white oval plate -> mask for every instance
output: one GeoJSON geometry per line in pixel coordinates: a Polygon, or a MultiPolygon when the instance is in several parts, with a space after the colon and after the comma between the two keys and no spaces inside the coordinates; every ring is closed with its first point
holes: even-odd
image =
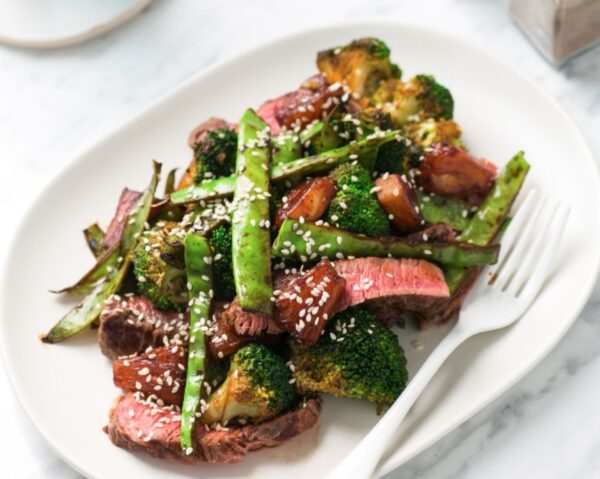
{"type": "MultiPolygon", "coordinates": [[[[283,447],[253,453],[241,464],[187,467],[153,459],[144,454],[132,454],[113,446],[102,431],[112,399],[119,393],[111,382],[111,367],[94,342],[93,331],[56,346],[41,345],[37,337],[68,309],[67,302],[45,291],[70,283],[93,262],[79,231],[95,219],[108,221],[122,186],[142,188],[149,179],[151,158],[165,162],[165,171],[174,166],[184,167],[191,156],[186,143],[189,130],[198,122],[214,114],[235,121],[246,107],[294,88],[314,71],[315,52],[368,34],[385,39],[407,76],[420,72],[432,72],[454,92],[457,119],[465,131],[465,140],[473,152],[502,165],[522,147],[533,167],[525,189],[536,188],[573,206],[564,242],[557,254],[557,268],[536,302],[520,322],[505,331],[483,335],[469,341],[449,359],[408,417],[379,472],[389,472],[460,424],[516,382],[552,348],[576,318],[589,295],[600,265],[600,224],[595,220],[600,197],[598,174],[591,154],[576,128],[554,101],[528,80],[474,48],[444,34],[396,24],[370,23],[321,29],[280,39],[208,70],[165,97],[75,160],[53,180],[32,206],[15,235],[0,290],[2,302],[0,336],[9,375],[28,414],[52,447],[72,466],[88,476],[105,479],[148,477],[180,478],[200,475],[214,477],[320,477],[351,449],[377,418],[371,404],[328,398],[319,427],[283,447]]],[[[421,333],[409,330],[399,333],[413,375],[444,330],[421,333]],[[426,348],[417,352],[409,343],[417,336],[426,348]]]]}

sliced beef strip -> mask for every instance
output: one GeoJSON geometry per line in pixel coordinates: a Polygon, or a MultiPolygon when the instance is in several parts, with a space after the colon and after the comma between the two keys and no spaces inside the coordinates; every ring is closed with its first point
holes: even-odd
{"type": "Polygon", "coordinates": [[[159,399],[168,404],[181,405],[185,381],[185,373],[187,357],[186,348],[179,346],[165,346],[151,349],[141,354],[131,357],[123,357],[113,361],[113,381],[116,386],[126,391],[134,392],[138,391],[147,396],[153,394],[159,399]]]}
{"type": "Polygon", "coordinates": [[[279,334],[284,331],[279,324],[270,316],[255,312],[243,310],[236,296],[231,302],[228,308],[225,309],[222,314],[224,321],[233,327],[238,335],[258,336],[264,333],[271,334],[279,334]]]}
{"type": "Polygon", "coordinates": [[[430,310],[419,316],[419,328],[423,330],[427,329],[433,325],[440,325],[444,324],[454,317],[459,311],[466,297],[478,278],[480,273],[480,268],[472,268],[468,275],[463,283],[448,300],[439,305],[434,306],[430,310]]]}
{"type": "Polygon", "coordinates": [[[187,344],[189,322],[187,314],[170,311],[164,311],[156,309],[150,300],[144,297],[132,296],[120,297],[114,296],[105,303],[99,319],[98,340],[102,353],[112,359],[122,356],[127,356],[143,352],[150,346],[155,347],[164,346],[179,346],[187,344]]]}
{"type": "Polygon", "coordinates": [[[328,321],[337,311],[345,292],[346,281],[337,273],[330,261],[324,259],[301,276],[291,280],[276,296],[276,317],[280,324],[296,339],[307,344],[315,344],[320,337],[328,321]]]}
{"type": "Polygon", "coordinates": [[[117,207],[114,216],[109,225],[100,247],[101,251],[106,251],[119,243],[127,220],[129,215],[135,206],[138,200],[141,196],[140,192],[124,188],[121,193],[117,207]]]}
{"type": "Polygon", "coordinates": [[[443,302],[449,298],[450,294],[441,269],[435,265],[423,260],[407,259],[375,258],[374,257],[335,261],[334,268],[346,281],[345,295],[339,309],[343,309],[362,303],[373,310],[380,320],[388,325],[396,321],[403,311],[422,313],[443,302]]]}
{"type": "Polygon", "coordinates": [[[307,399],[295,409],[278,417],[259,424],[213,430],[201,425],[196,428],[196,448],[193,454],[187,455],[180,450],[180,414],[175,407],[160,407],[150,400],[143,400],[131,393],[119,398],[109,415],[109,423],[106,429],[110,439],[116,446],[129,450],[144,450],[154,457],[190,464],[201,463],[233,463],[241,461],[248,452],[266,447],[275,447],[315,426],[322,410],[322,401],[318,398],[307,399]]]}
{"type": "Polygon", "coordinates": [[[425,149],[424,156],[418,167],[419,174],[415,176],[417,184],[426,191],[463,200],[474,206],[478,206],[492,187],[496,176],[496,168],[491,162],[473,157],[463,149],[447,143],[438,142],[425,149]]]}

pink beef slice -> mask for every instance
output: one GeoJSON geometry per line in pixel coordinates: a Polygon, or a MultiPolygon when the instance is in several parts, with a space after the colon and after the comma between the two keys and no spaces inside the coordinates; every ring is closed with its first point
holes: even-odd
{"type": "Polygon", "coordinates": [[[321,413],[322,401],[318,398],[308,399],[299,404],[297,408],[263,423],[241,426],[233,426],[219,430],[211,430],[200,424],[196,429],[196,446],[193,454],[187,455],[180,448],[180,413],[172,406],[159,406],[153,401],[141,399],[139,395],[130,393],[119,399],[109,414],[109,424],[106,429],[111,441],[119,447],[129,450],[143,450],[155,457],[188,464],[205,463],[233,463],[241,461],[248,452],[266,447],[275,447],[315,426],[321,413]]]}
{"type": "Polygon", "coordinates": [[[121,239],[122,235],[128,216],[132,211],[141,195],[140,192],[124,188],[122,192],[113,218],[108,227],[104,238],[101,244],[101,249],[105,250],[109,249],[118,244],[121,239]]]}
{"type": "Polygon", "coordinates": [[[165,311],[156,309],[150,300],[144,297],[136,296],[112,296],[104,305],[99,318],[98,340],[102,353],[111,359],[141,353],[149,347],[170,346],[186,346],[188,339],[189,322],[187,313],[179,313],[175,311],[165,311]]]}
{"type": "Polygon", "coordinates": [[[334,261],[334,267],[339,275],[346,279],[346,285],[344,298],[340,306],[340,310],[363,303],[371,309],[384,324],[390,325],[400,317],[401,313],[407,311],[418,313],[429,312],[434,305],[440,304],[449,298],[450,294],[441,269],[435,265],[424,260],[408,259],[375,258],[371,257],[334,261]]]}

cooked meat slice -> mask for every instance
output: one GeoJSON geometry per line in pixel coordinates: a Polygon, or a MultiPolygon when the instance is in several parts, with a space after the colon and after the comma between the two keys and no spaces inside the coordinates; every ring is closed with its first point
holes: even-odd
{"type": "Polygon", "coordinates": [[[454,315],[458,313],[466,297],[478,278],[480,273],[480,268],[473,268],[463,283],[448,300],[437,306],[433,307],[423,315],[419,316],[419,328],[423,330],[427,329],[433,325],[442,325],[451,319],[454,315]]]}
{"type": "Polygon", "coordinates": [[[321,118],[340,104],[340,99],[344,94],[343,87],[328,85],[323,75],[317,74],[305,81],[299,89],[285,94],[275,99],[266,101],[257,111],[258,115],[270,125],[272,134],[277,134],[284,127],[290,128],[298,126],[302,128],[314,121],[321,118]]]}
{"type": "Polygon", "coordinates": [[[107,431],[111,441],[116,445],[127,450],[145,450],[151,456],[189,464],[200,463],[233,463],[241,461],[248,452],[265,447],[275,447],[311,428],[316,424],[322,410],[322,401],[318,398],[307,399],[294,410],[273,419],[258,424],[212,430],[200,425],[196,428],[196,446],[194,454],[188,455],[181,451],[180,442],[180,414],[175,408],[155,405],[152,401],[139,399],[131,393],[120,398],[110,413],[107,431]]]}
{"type": "Polygon", "coordinates": [[[424,260],[406,259],[376,258],[371,257],[334,261],[334,268],[346,281],[345,293],[340,309],[359,304],[364,303],[373,308],[375,313],[386,311],[386,315],[378,318],[387,324],[396,320],[402,311],[419,312],[424,312],[428,310],[434,305],[439,304],[449,298],[450,294],[441,269],[435,265],[424,260]]]}
{"type": "Polygon", "coordinates": [[[128,216],[133,209],[141,195],[140,192],[124,188],[121,193],[117,207],[113,218],[108,227],[104,238],[101,244],[101,250],[107,250],[118,244],[121,238],[128,216]]]}
{"type": "Polygon", "coordinates": [[[268,344],[278,342],[277,336],[284,331],[279,323],[272,317],[252,312],[244,311],[235,297],[234,300],[215,309],[213,316],[213,327],[209,342],[209,348],[213,357],[220,358],[229,356],[252,341],[268,344]]]}
{"type": "Polygon", "coordinates": [[[340,99],[344,94],[344,89],[338,85],[329,85],[326,81],[323,75],[317,74],[305,81],[299,89],[289,94],[285,95],[284,99],[277,107],[275,111],[275,115],[279,124],[285,127],[291,128],[298,126],[302,128],[314,121],[320,119],[340,104],[340,99]]]}
{"type": "Polygon", "coordinates": [[[319,219],[326,211],[336,193],[336,184],[334,180],[328,177],[318,177],[320,178],[309,179],[294,187],[285,197],[286,201],[282,202],[277,208],[275,214],[275,225],[278,229],[286,218],[295,219],[304,218],[306,221],[313,222],[319,219]]]}
{"type": "Polygon", "coordinates": [[[239,335],[257,336],[266,332],[269,334],[278,334],[282,332],[281,329],[271,316],[255,312],[243,310],[236,296],[231,302],[228,308],[225,309],[222,314],[223,320],[234,328],[235,332],[239,335]]]}
{"type": "Polygon", "coordinates": [[[219,358],[228,357],[252,341],[250,336],[242,336],[237,333],[233,325],[227,322],[223,314],[223,308],[213,313],[213,328],[208,342],[209,350],[214,358],[219,358]]]}
{"type": "Polygon", "coordinates": [[[275,135],[279,133],[282,127],[279,123],[276,117],[276,112],[281,105],[283,105],[288,95],[292,95],[292,93],[288,93],[275,99],[268,100],[261,105],[256,112],[259,117],[261,118],[270,126],[272,135],[275,135]]]}
{"type": "Polygon", "coordinates": [[[472,205],[479,205],[492,186],[496,175],[496,167],[489,162],[475,158],[462,149],[446,143],[435,143],[426,149],[422,160],[419,165],[420,174],[415,176],[417,183],[426,191],[460,199],[472,205]]]}
{"type": "Polygon", "coordinates": [[[155,309],[150,300],[143,297],[129,296],[122,298],[114,296],[106,302],[100,315],[100,324],[98,332],[98,340],[102,353],[112,359],[123,356],[141,353],[149,347],[186,345],[188,337],[188,327],[189,321],[186,314],[155,309]]]}
{"type": "Polygon", "coordinates": [[[396,228],[401,231],[407,233],[411,233],[416,231],[424,224],[418,208],[416,195],[413,189],[406,180],[401,175],[395,174],[389,174],[376,179],[375,183],[377,199],[396,228]]]}
{"type": "Polygon", "coordinates": [[[229,127],[230,125],[228,122],[220,118],[212,117],[207,120],[201,123],[192,130],[188,138],[188,145],[193,148],[197,144],[202,141],[208,132],[223,128],[229,127]]]}
{"type": "Polygon", "coordinates": [[[333,317],[344,295],[346,281],[336,272],[329,260],[321,260],[316,266],[306,272],[300,277],[294,280],[276,296],[276,317],[289,333],[300,341],[309,344],[313,344],[317,342],[329,318],[333,317]]]}
{"type": "Polygon", "coordinates": [[[444,223],[437,223],[429,226],[420,231],[413,233],[404,239],[410,243],[420,244],[424,242],[435,243],[448,243],[456,241],[456,232],[451,227],[444,223]]]}
{"type": "Polygon", "coordinates": [[[182,347],[175,346],[171,347],[161,347],[155,348],[136,356],[119,358],[113,361],[113,380],[115,385],[123,390],[132,392],[139,391],[148,397],[152,394],[168,404],[181,405],[185,381],[186,350],[182,347]]]}

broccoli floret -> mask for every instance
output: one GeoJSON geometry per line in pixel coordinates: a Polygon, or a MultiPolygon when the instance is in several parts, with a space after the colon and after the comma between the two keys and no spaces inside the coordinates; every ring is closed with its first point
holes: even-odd
{"type": "Polygon", "coordinates": [[[138,245],[135,250],[133,269],[138,288],[142,294],[149,298],[158,309],[168,309],[185,310],[188,298],[183,245],[182,240],[183,234],[181,229],[176,223],[168,222],[159,222],[155,227],[144,232],[138,245]]]}
{"type": "Polygon", "coordinates": [[[374,315],[359,307],[354,307],[336,315],[328,325],[323,335],[313,347],[290,340],[291,361],[294,366],[294,376],[297,390],[302,393],[314,393],[321,392],[354,399],[363,399],[376,403],[378,413],[390,406],[405,388],[408,378],[404,353],[395,334],[377,322],[374,315]]]}
{"type": "Polygon", "coordinates": [[[215,286],[214,284],[215,297],[220,300],[230,301],[236,295],[233,272],[232,251],[232,240],[231,227],[228,225],[220,225],[212,231],[209,242],[213,251],[215,258],[213,264],[214,278],[215,286]]]}
{"type": "Polygon", "coordinates": [[[404,173],[418,165],[424,151],[417,145],[404,140],[402,141],[395,141],[389,142],[381,146],[378,151],[374,169],[378,174],[389,173],[404,173]]]}
{"type": "Polygon", "coordinates": [[[194,155],[196,163],[196,183],[200,183],[204,180],[222,176],[227,176],[233,174],[235,170],[235,166],[237,145],[237,133],[233,130],[229,128],[221,128],[213,131],[209,131],[204,138],[194,148],[194,155]]]}
{"type": "Polygon", "coordinates": [[[337,183],[338,190],[327,211],[327,221],[332,225],[354,233],[375,237],[390,235],[390,225],[386,214],[372,191],[374,185],[369,171],[356,162],[342,164],[329,174],[337,183]]]}
{"type": "Polygon", "coordinates": [[[462,133],[458,124],[452,120],[438,121],[432,119],[428,119],[422,122],[413,124],[408,124],[405,128],[412,141],[424,148],[430,146],[434,143],[439,142],[449,143],[458,147],[465,148],[460,138],[462,133]]]}
{"type": "Polygon", "coordinates": [[[417,75],[405,83],[396,79],[389,80],[382,83],[372,98],[372,103],[390,114],[395,125],[403,125],[412,121],[420,121],[428,118],[441,119],[452,119],[454,103],[453,98],[449,90],[437,82],[432,75],[417,75]]]}
{"type": "Polygon", "coordinates": [[[289,408],[293,403],[295,396],[294,387],[290,384],[291,372],[282,358],[263,345],[255,344],[250,344],[237,352],[233,357],[226,379],[210,397],[202,419],[207,423],[228,422],[234,419],[249,420],[253,422],[259,422],[274,417],[289,408]]]}
{"type": "Polygon", "coordinates": [[[317,66],[330,84],[339,83],[347,86],[356,97],[370,96],[378,87],[381,81],[393,78],[401,78],[401,69],[390,61],[390,50],[386,44],[380,40],[373,38],[364,38],[356,40],[345,46],[319,52],[317,58],[317,66]]]}

